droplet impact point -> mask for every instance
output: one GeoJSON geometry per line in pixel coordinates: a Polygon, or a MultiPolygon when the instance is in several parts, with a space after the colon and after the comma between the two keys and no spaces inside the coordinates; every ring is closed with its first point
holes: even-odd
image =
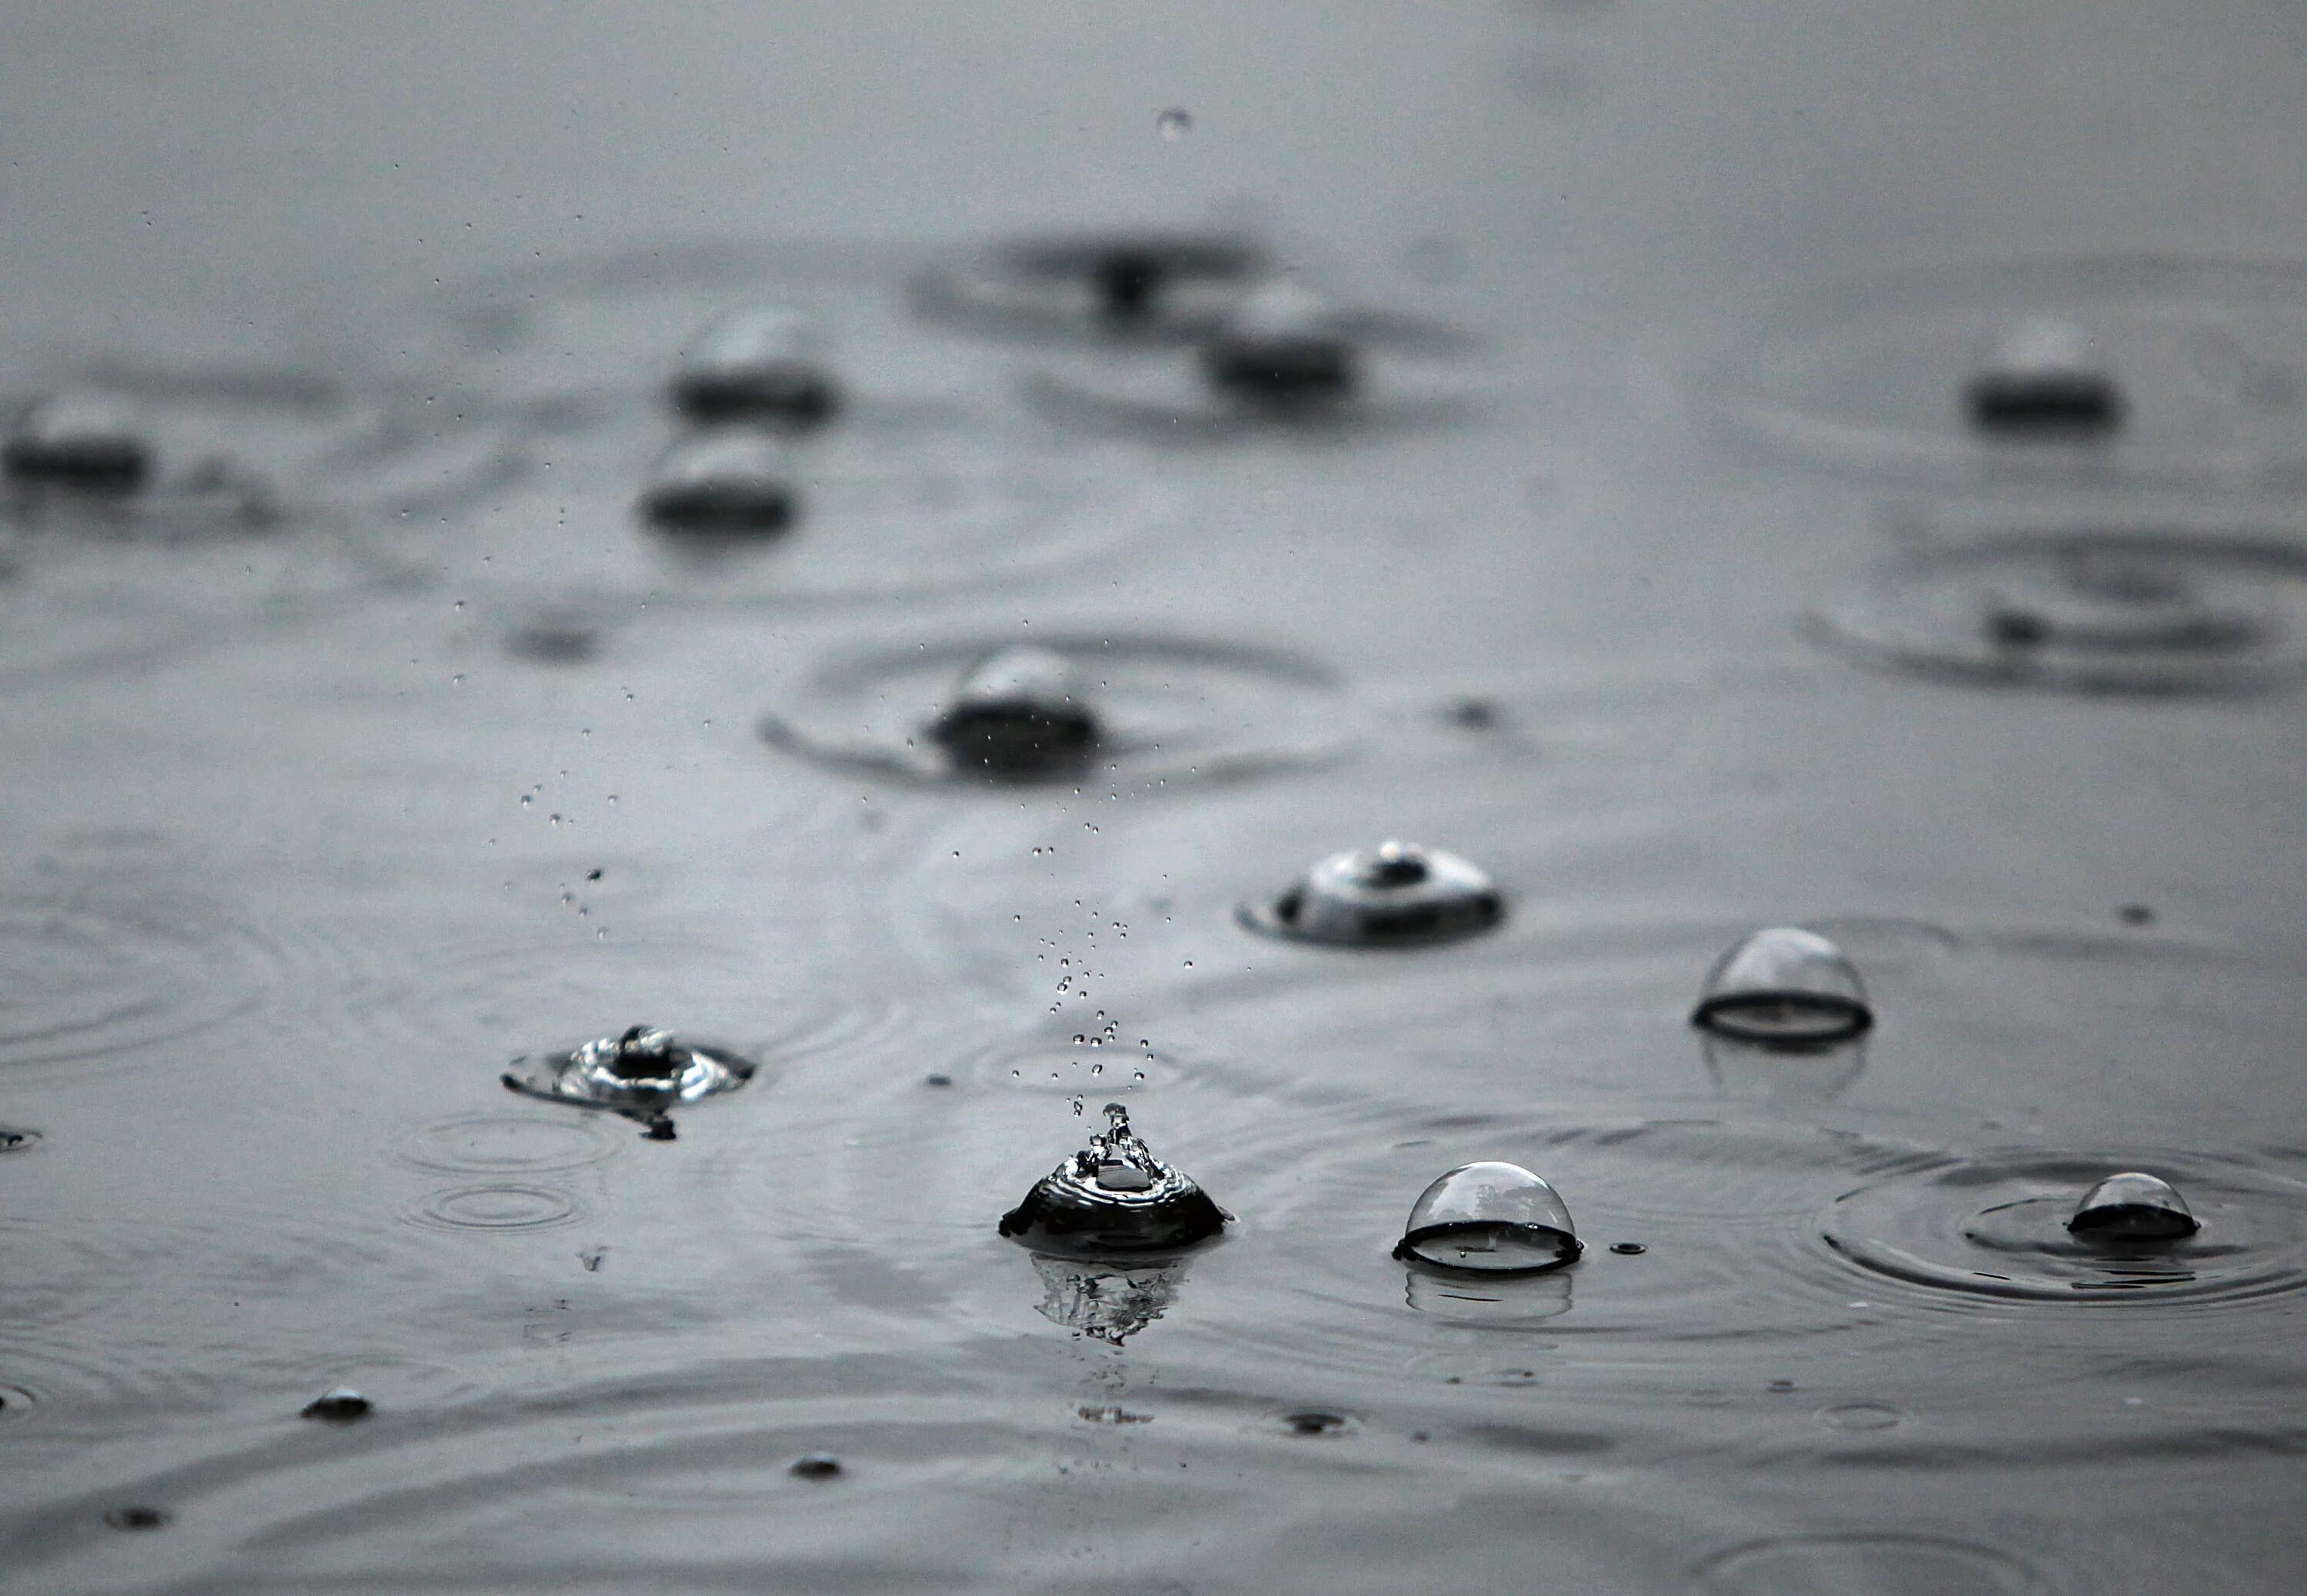
{"type": "Polygon", "coordinates": [[[1777,926],[1754,933],[1726,952],[1711,971],[1691,1020],[1694,1025],[1744,1042],[1788,1049],[1821,1047],[1852,1038],[1872,1028],[1873,1015],[1859,974],[1846,956],[1831,941],[1808,930],[1777,926]]]}
{"type": "Polygon", "coordinates": [[[1107,1129],[1093,1135],[1087,1148],[1073,1155],[1037,1183],[1020,1204],[1000,1219],[999,1233],[1048,1256],[1079,1259],[1179,1253],[1221,1234],[1229,1217],[1196,1182],[1157,1158],[1131,1129],[1127,1108],[1119,1103],[1106,1105],[1107,1129]]]}
{"type": "Polygon", "coordinates": [[[2182,1239],[2195,1234],[2201,1227],[2177,1189],[2159,1177],[2140,1172],[2124,1172],[2107,1176],[2084,1195],[2065,1224],[2069,1232],[2078,1237],[2128,1241],[2182,1239]]]}
{"type": "Polygon", "coordinates": [[[669,1111],[739,1088],[753,1078],[756,1063],[719,1045],[687,1041],[663,1028],[636,1024],[617,1036],[596,1039],[568,1052],[548,1055],[529,1069],[505,1071],[501,1080],[509,1090],[544,1100],[619,1113],[641,1123],[653,1139],[675,1139],[669,1111]]]}
{"type": "Polygon", "coordinates": [[[1298,940],[1343,946],[1397,946],[1451,941],[1491,928],[1505,917],[1505,897],[1484,872],[1457,855],[1391,840],[1375,848],[1338,853],[1316,863],[1301,881],[1267,903],[1245,903],[1238,916],[1248,928],[1298,940]]]}
{"type": "Polygon", "coordinates": [[[1565,1204],[1548,1182],[1525,1168],[1505,1162],[1477,1162],[1450,1170],[1432,1182],[1416,1201],[1393,1255],[1402,1261],[1452,1272],[1500,1276],[1540,1274],[1561,1268],[1577,1260],[1582,1250],[1565,1204]]]}

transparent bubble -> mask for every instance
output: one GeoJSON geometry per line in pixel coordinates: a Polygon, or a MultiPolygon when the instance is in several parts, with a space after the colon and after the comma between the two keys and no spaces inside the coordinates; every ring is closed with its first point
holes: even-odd
{"type": "Polygon", "coordinates": [[[2200,1227],[2183,1197],[2168,1182],[2140,1171],[2114,1174],[2097,1183],[2080,1201],[2066,1223],[2067,1231],[2080,1237],[2129,1241],[2179,1239],[2195,1234],[2200,1227]]]}
{"type": "Polygon", "coordinates": [[[642,1123],[657,1139],[672,1139],[671,1110],[739,1088],[754,1077],[756,1064],[720,1046],[685,1041],[668,1030],[637,1024],[618,1036],[594,1040],[566,1053],[552,1054],[527,1068],[507,1071],[501,1079],[510,1090],[545,1100],[616,1112],[642,1123]]]}
{"type": "Polygon", "coordinates": [[[34,402],[18,416],[0,450],[0,465],[10,482],[95,493],[126,494],[142,487],[152,474],[153,448],[134,408],[105,395],[64,393],[34,402]]]}
{"type": "Polygon", "coordinates": [[[2125,405],[2114,376],[2097,354],[2088,332],[2072,323],[2048,318],[2025,320],[2009,329],[1967,385],[1963,397],[1972,422],[1979,430],[2002,436],[2033,439],[2095,437],[2111,433],[2120,425],[2125,405]]]}
{"type": "Polygon", "coordinates": [[[1505,909],[1503,895],[1484,872],[1457,855],[1391,840],[1376,847],[1333,855],[1312,866],[1303,880],[1267,903],[1247,902],[1238,916],[1250,928],[1294,939],[1336,945],[1366,946],[1403,945],[1448,941],[1486,930],[1501,922],[1505,909]]]}
{"type": "Polygon", "coordinates": [[[1021,645],[1001,648],[980,659],[963,674],[949,701],[929,729],[930,735],[959,768],[1005,776],[1037,776],[1080,764],[1099,745],[1099,724],[1089,708],[1082,676],[1072,660],[1047,647],[1021,645]]]}
{"type": "Polygon", "coordinates": [[[1156,1158],[1131,1129],[1126,1106],[1110,1103],[1104,1109],[1108,1127],[1037,1183],[1019,1206],[1003,1216],[999,1230],[1041,1253],[1077,1259],[1182,1251],[1221,1234],[1228,1217],[1196,1182],[1156,1158]]]}
{"type": "Polygon", "coordinates": [[[338,1424],[350,1423],[368,1416],[373,1409],[371,1401],[352,1388],[339,1387],[328,1391],[304,1406],[299,1415],[308,1420],[338,1424]]]}
{"type": "Polygon", "coordinates": [[[1832,943],[1811,931],[1780,926],[1754,932],[1724,954],[1709,975],[1692,1023],[1743,1041],[1792,1049],[1824,1046],[1848,1040],[1870,1028],[1873,1018],[1861,979],[1853,965],[1832,943]]]}
{"type": "Polygon", "coordinates": [[[793,426],[814,424],[828,418],[838,406],[838,388],[828,367],[823,338],[810,320],[790,309],[764,306],[733,312],[700,332],[668,386],[671,404],[690,420],[701,422],[752,422],[793,426]]]}
{"type": "Polygon", "coordinates": [[[667,450],[653,469],[640,496],[637,510],[644,521],[658,531],[701,542],[743,543],[784,531],[798,513],[799,500],[788,452],[773,440],[753,431],[725,428],[681,440],[667,450]]]}
{"type": "Polygon", "coordinates": [[[1454,1168],[1431,1182],[1414,1205],[1394,1255],[1401,1260],[1448,1270],[1494,1275],[1527,1275],[1557,1269],[1575,1261],[1582,1250],[1565,1202],[1546,1181],[1519,1165],[1500,1162],[1479,1162],[1454,1168]]]}
{"type": "Polygon", "coordinates": [[[1254,293],[1201,349],[1201,363],[1205,379],[1222,394],[1238,400],[1270,406],[1295,406],[1340,400],[1351,395],[1357,382],[1358,353],[1352,342],[1336,330],[1336,309],[1326,298],[1287,277],[1272,280],[1254,293]]]}
{"type": "Polygon", "coordinates": [[[1155,118],[1157,130],[1164,139],[1174,142],[1181,141],[1190,134],[1194,121],[1189,111],[1179,107],[1171,107],[1160,111],[1155,118]]]}

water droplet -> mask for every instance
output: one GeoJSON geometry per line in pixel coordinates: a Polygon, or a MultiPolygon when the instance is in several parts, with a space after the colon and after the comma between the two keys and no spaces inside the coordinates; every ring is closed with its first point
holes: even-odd
{"type": "Polygon", "coordinates": [[[1634,1242],[1621,1242],[1610,1245],[1608,1250],[1615,1255],[1631,1257],[1644,1255],[1648,1250],[1645,1244],[1634,1242]]]}
{"type": "Polygon", "coordinates": [[[1223,395],[1268,407],[1299,407],[1340,401],[1351,394],[1356,383],[1357,354],[1352,344],[1335,330],[1335,309],[1326,298],[1284,277],[1267,283],[1248,297],[1201,348],[1201,367],[1207,380],[1223,395]]]}
{"type": "Polygon", "coordinates": [[[837,408],[837,388],[826,366],[822,337],[814,325],[799,312],[779,307],[757,307],[732,312],[700,333],[668,387],[673,405],[691,421],[707,423],[749,420],[808,426],[826,420],[837,408]]]}
{"type": "Polygon", "coordinates": [[[1160,110],[1155,118],[1156,129],[1166,141],[1178,141],[1184,140],[1192,131],[1193,120],[1189,111],[1179,107],[1171,107],[1160,110]]]}
{"type": "Polygon", "coordinates": [[[815,1481],[825,1481],[838,1478],[844,1473],[844,1466],[838,1458],[829,1454],[813,1453],[802,1456],[791,1464],[789,1471],[794,1477],[815,1481]]]}
{"type": "Polygon", "coordinates": [[[1853,1037],[1870,1028],[1874,1020],[1857,970],[1831,942],[1800,928],[1776,927],[1755,932],[1727,952],[1710,972],[1691,1022],[1744,1042],[1792,1049],[1823,1047],[1853,1037]]]}
{"type": "Polygon", "coordinates": [[[1097,747],[1100,732],[1076,666],[1065,654],[1036,644],[1000,648],[979,660],[965,672],[927,733],[959,768],[1013,778],[1042,777],[1077,767],[1097,747]]]}
{"type": "Polygon", "coordinates": [[[350,1423],[367,1417],[373,1412],[373,1404],[367,1398],[351,1388],[339,1387],[330,1390],[305,1405],[299,1415],[304,1419],[337,1424],[350,1423]]]}
{"type": "Polygon", "coordinates": [[[1000,1220],[999,1231],[1042,1253],[1082,1258],[1184,1250],[1221,1233],[1228,1217],[1196,1182],[1158,1159],[1131,1129],[1127,1108],[1119,1103],[1106,1105],[1107,1129],[1092,1136],[1088,1148],[1072,1156],[1035,1185],[1022,1203],[1000,1220]]]}
{"type": "Polygon", "coordinates": [[[107,1510],[103,1515],[103,1523],[116,1530],[136,1532],[156,1530],[166,1526],[172,1517],[165,1509],[143,1505],[124,1505],[107,1510]]]}
{"type": "Polygon", "coordinates": [[[1359,1427],[1350,1416],[1337,1412],[1316,1409],[1291,1412],[1278,1416],[1278,1423],[1291,1436],[1304,1438],[1317,1438],[1342,1436],[1359,1427]]]}
{"type": "Polygon", "coordinates": [[[24,1151],[37,1144],[40,1139],[39,1131],[24,1128],[0,1124],[0,1154],[24,1151]]]}
{"type": "Polygon", "coordinates": [[[1375,849],[1338,853],[1316,864],[1301,881],[1268,903],[1244,903],[1237,916],[1250,928],[1295,939],[1337,945],[1400,945],[1454,940],[1495,926],[1505,915],[1504,897],[1485,873],[1458,856],[1400,841],[1388,841],[1375,849]]]}
{"type": "Polygon", "coordinates": [[[2126,1241],[2180,1239],[2195,1234],[2200,1227],[2184,1199],[2170,1183],[2154,1175],[2139,1172],[2126,1172],[2107,1176],[2084,1195],[2065,1224],[2068,1232],[2080,1237],[2126,1241]]]}
{"type": "Polygon", "coordinates": [[[1433,1182],[1417,1199],[1394,1254],[1400,1260],[1450,1270],[1497,1275],[1526,1275],[1557,1269],[1575,1261],[1582,1250],[1565,1203],[1546,1181],[1524,1168],[1503,1162],[1479,1162],[1454,1168],[1433,1182]]]}
{"type": "Polygon", "coordinates": [[[641,1122],[655,1139],[672,1139],[669,1110],[739,1088],[754,1077],[758,1065],[720,1045],[688,1042],[662,1028],[636,1024],[618,1036],[594,1040],[565,1053],[550,1054],[527,1070],[507,1072],[501,1078],[508,1089],[545,1100],[613,1110],[641,1122]]]}
{"type": "Polygon", "coordinates": [[[755,432],[726,429],[701,434],[678,442],[660,458],[643,490],[638,508],[642,519],[659,531],[681,536],[696,548],[745,542],[785,530],[798,510],[789,456],[777,442],[755,432]]]}
{"type": "Polygon", "coordinates": [[[96,493],[129,494],[144,485],[152,472],[151,449],[136,413],[124,402],[102,395],[65,393],[38,401],[20,414],[0,451],[0,466],[10,482],[96,493]]]}
{"type": "Polygon", "coordinates": [[[2089,333],[2074,323],[2038,317],[2020,322],[2005,334],[1964,389],[1965,405],[1975,427],[2001,437],[2046,440],[2092,438],[2110,434],[2120,425],[2124,409],[2123,397],[2113,375],[2097,354],[2089,333]]]}

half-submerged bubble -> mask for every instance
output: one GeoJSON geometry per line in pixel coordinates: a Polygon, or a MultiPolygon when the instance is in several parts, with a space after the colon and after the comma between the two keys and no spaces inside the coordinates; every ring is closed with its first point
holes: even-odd
{"type": "Polygon", "coordinates": [[[1246,902],[1238,913],[1244,926],[1276,935],[1333,945],[1387,946],[1449,941],[1486,930],[1498,924],[1505,913],[1503,895],[1484,872],[1457,855],[1391,840],[1374,848],[1337,853],[1316,863],[1302,880],[1269,902],[1246,902]]]}
{"type": "Polygon", "coordinates": [[[2183,1197],[2168,1182],[2140,1171],[2115,1174],[2097,1183],[2080,1200],[2066,1223],[2067,1231],[2079,1237],[2126,1241],[2181,1239],[2195,1234],[2200,1227],[2183,1197]]]}
{"type": "Polygon", "coordinates": [[[838,390],[827,365],[823,342],[814,325],[800,313],[780,307],[758,307],[733,312],[702,331],[668,384],[673,407],[694,422],[711,422],[755,421],[802,426],[824,421],[838,407],[838,390]]]}
{"type": "Polygon", "coordinates": [[[1434,1181],[1417,1199],[1394,1254],[1399,1260],[1451,1271],[1500,1276],[1537,1274],[1560,1268],[1576,1261],[1582,1250],[1565,1202],[1546,1181],[1525,1168],[1504,1162],[1479,1162],[1454,1168],[1434,1181]]]}
{"type": "Polygon", "coordinates": [[[799,502],[786,451],[771,439],[746,431],[725,430],[706,433],[677,442],[658,462],[643,490],[638,507],[642,519],[660,532],[695,539],[738,542],[783,532],[796,516],[799,502]]]}
{"type": "Polygon", "coordinates": [[[526,1071],[508,1071],[501,1079],[510,1090],[545,1100],[613,1111],[639,1122],[658,1139],[672,1139],[671,1110],[741,1088],[755,1075],[755,1063],[723,1047],[682,1040],[668,1030],[637,1024],[617,1037],[596,1039],[565,1054],[552,1054],[526,1071]]]}
{"type": "Polygon", "coordinates": [[[143,487],[151,474],[153,450],[133,410],[123,402],[99,395],[63,394],[35,402],[19,415],[0,449],[0,465],[9,481],[24,485],[55,487],[92,493],[126,494],[143,487]]]}
{"type": "Polygon", "coordinates": [[[1336,329],[1334,307],[1322,296],[1286,277],[1267,284],[1252,295],[1201,348],[1201,364],[1208,382],[1227,397],[1262,405],[1289,407],[1338,401],[1350,396],[1357,384],[1358,354],[1353,343],[1336,329]]]}
{"type": "Polygon", "coordinates": [[[2124,408],[2122,393],[2111,371],[2095,354],[2090,337],[2080,326],[2042,317],[2020,322],[2007,332],[1964,388],[1965,405],[1974,427],[1996,435],[2026,439],[2088,438],[2110,434],[2120,425],[2124,408]]]}
{"type": "Polygon", "coordinates": [[[369,1399],[351,1388],[339,1387],[330,1390],[309,1403],[300,1412],[300,1416],[307,1420],[334,1424],[348,1424],[367,1417],[373,1411],[373,1404],[369,1399]]]}
{"type": "Polygon", "coordinates": [[[1088,706],[1079,669],[1064,654],[1039,646],[1019,645],[997,650],[978,661],[962,676],[949,702],[929,728],[930,735],[958,768],[1002,776],[1032,777],[1079,764],[1099,744],[1099,724],[1088,706]]]}
{"type": "Polygon", "coordinates": [[[1819,1047],[1847,1040],[1869,1029],[1874,1020],[1858,971],[1835,944],[1814,933],[1794,927],[1775,927],[1755,932],[1726,952],[1711,971],[1691,1020],[1695,1025],[1742,1041],[1787,1048],[1819,1047]]]}
{"type": "Polygon", "coordinates": [[[1178,1253],[1221,1234],[1228,1216],[1193,1181],[1155,1157],[1130,1127],[1127,1107],[1118,1103],[1106,1105],[1107,1130],[1093,1135],[1088,1147],[1070,1156],[1033,1187],[1022,1202],[1000,1219],[999,1231],[1044,1255],[1093,1259],[1119,1255],[1178,1253]]]}

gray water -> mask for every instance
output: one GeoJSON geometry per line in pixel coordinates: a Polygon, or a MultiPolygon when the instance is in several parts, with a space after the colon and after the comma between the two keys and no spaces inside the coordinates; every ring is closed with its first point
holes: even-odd
{"type": "Polygon", "coordinates": [[[269,6],[8,4],[0,81],[0,397],[101,393],[138,407],[155,470],[139,494],[15,493],[0,552],[0,1586],[20,1591],[2100,1592],[2287,1591],[2300,1583],[2301,1305],[2307,1302],[2307,957],[2296,935],[2307,554],[2307,55],[2291,7],[1713,5],[1591,3],[1455,7],[418,8],[330,18],[269,6]],[[639,526],[633,503],[679,425],[661,389],[688,339],[723,311],[794,304],[823,328],[840,409],[785,440],[800,510],[784,533],[702,546],[639,526]],[[1194,363],[1208,283],[1119,328],[1017,276],[1005,243],[1153,231],[1236,241],[1343,306],[1360,385],[1343,403],[1276,408],[1221,397],[1194,363]],[[1233,1217],[1187,1257],[1040,1258],[995,1228],[1111,1103],[1233,1217]],[[1454,942],[1337,947],[1254,934],[1239,921],[1329,855],[1400,837],[1463,856],[1505,896],[1504,921],[1454,942]],[[1478,1159],[1523,1165],[1562,1193],[1586,1251],[1528,1279],[1436,1276],[1389,1256],[1427,1183],[1478,1159]],[[1829,936],[1864,977],[1873,1027],[1832,1046],[1771,1051],[1687,1023],[1722,951],[1774,924],[1829,936]],[[970,663],[1018,643],[1063,654],[1098,721],[1087,757],[993,779],[948,760],[930,726],[970,663]],[[2085,328],[2125,388],[2124,425],[2100,441],[1980,436],[1960,395],[2012,322],[2047,314],[2085,328]],[[758,1066],[655,1115],[509,1093],[501,1079],[654,1025],[758,1066]],[[2093,1243],[2062,1221],[2100,1175],[2135,1167],[2172,1181],[2203,1228],[2165,1245],[2093,1243]]]}

